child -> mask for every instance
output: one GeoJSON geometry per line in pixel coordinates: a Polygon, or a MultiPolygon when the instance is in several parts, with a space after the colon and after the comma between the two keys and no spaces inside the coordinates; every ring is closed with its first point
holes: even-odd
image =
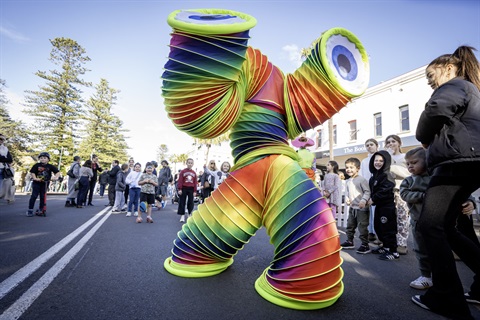
{"type": "Polygon", "coordinates": [[[192,169],[194,163],[193,159],[189,158],[186,162],[187,168],[183,169],[179,174],[178,181],[178,193],[180,197],[179,202],[177,214],[181,215],[180,222],[185,222],[185,204],[187,203],[188,214],[191,215],[193,211],[194,203],[193,199],[196,195],[197,187],[197,178],[196,173],[192,169]]]}
{"type": "Polygon", "coordinates": [[[26,215],[30,217],[34,216],[33,211],[36,199],[40,194],[40,199],[39,208],[36,213],[38,215],[42,215],[44,210],[46,191],[48,187],[49,181],[58,179],[60,173],[57,167],[48,163],[50,160],[50,155],[46,152],[40,153],[38,158],[39,162],[34,165],[33,166],[30,171],[32,179],[32,193],[29,202],[29,206],[26,215]],[[52,171],[54,175],[55,174],[52,178],[52,171]]]}
{"type": "MultiPolygon", "coordinates": [[[[407,152],[405,158],[408,170],[412,175],[404,179],[400,186],[400,194],[402,198],[410,207],[410,224],[413,236],[414,251],[419,265],[421,276],[409,283],[411,287],[417,289],[429,289],[433,284],[431,276],[431,269],[424,240],[421,233],[416,232],[418,220],[422,209],[423,201],[427,189],[431,179],[427,171],[426,160],[426,153],[424,147],[417,147],[407,152]]],[[[465,214],[459,216],[457,222],[457,230],[467,236],[472,233],[473,227],[468,223],[469,219],[468,213],[471,213],[475,207],[474,199],[470,199],[462,205],[462,210],[465,214]],[[468,227],[463,228],[463,224],[468,227]]],[[[478,244],[478,240],[475,234],[471,239],[478,244]]]]}
{"type": "MultiPolygon", "coordinates": [[[[366,158],[361,161],[361,166],[359,174],[368,180],[369,180],[372,174],[369,169],[369,163],[371,158],[374,153],[378,151],[379,145],[377,139],[370,138],[365,141],[365,147],[368,154],[366,158]]],[[[369,227],[368,226],[369,234],[369,241],[375,244],[381,244],[377,239],[374,228],[374,216],[375,206],[370,206],[370,210],[369,227]]]]}
{"type": "MultiPolygon", "coordinates": [[[[156,194],[155,188],[158,187],[158,180],[157,176],[153,172],[154,168],[151,163],[147,163],[145,171],[140,177],[138,181],[138,185],[141,186],[140,201],[146,203],[147,223],[153,223],[153,219],[151,217],[152,207],[155,203],[155,192],[156,194]]],[[[138,216],[135,223],[141,223],[143,220],[141,216],[141,212],[140,207],[138,211],[138,216]]]]}
{"type": "Polygon", "coordinates": [[[128,217],[132,215],[132,212],[134,212],[134,216],[138,216],[139,201],[140,197],[141,187],[137,184],[142,174],[141,171],[141,163],[136,163],[133,170],[128,174],[126,178],[126,182],[129,186],[129,197],[128,208],[126,216],[128,217]]]}
{"type": "Polygon", "coordinates": [[[433,285],[431,277],[431,270],[427,255],[424,241],[420,233],[416,234],[416,226],[421,212],[423,200],[431,178],[428,174],[426,164],[426,154],[423,147],[419,147],[411,150],[406,153],[405,158],[408,170],[412,175],[405,178],[400,185],[400,197],[409,205],[410,211],[410,225],[413,236],[413,247],[419,266],[421,276],[410,282],[410,286],[417,289],[427,289],[433,285]]]}
{"type": "Polygon", "coordinates": [[[375,254],[380,254],[379,259],[389,261],[399,259],[399,255],[397,251],[397,242],[396,238],[397,228],[396,211],[395,209],[394,194],[395,181],[390,172],[391,157],[389,152],[382,150],[375,153],[371,158],[369,166],[372,176],[369,181],[371,192],[371,198],[368,203],[375,206],[374,228],[378,238],[383,244],[383,246],[371,251],[375,254]]]}
{"type": "Polygon", "coordinates": [[[79,174],[79,188],[77,196],[77,208],[81,208],[86,205],[86,203],[87,195],[90,184],[90,180],[93,176],[93,172],[91,168],[92,163],[91,160],[86,160],[80,169],[79,174]]]}
{"type": "Polygon", "coordinates": [[[126,176],[129,169],[129,165],[125,163],[121,165],[120,172],[119,170],[116,177],[115,194],[115,200],[114,205],[112,209],[112,213],[117,213],[126,212],[126,209],[123,209],[125,202],[125,198],[126,180],[126,176]]]}
{"type": "Polygon", "coordinates": [[[367,180],[358,174],[360,167],[360,160],[356,158],[348,158],[345,163],[346,173],[351,177],[346,181],[345,200],[346,204],[349,205],[349,215],[347,221],[347,229],[346,227],[347,240],[340,246],[345,249],[354,249],[354,241],[355,229],[358,228],[360,234],[359,237],[362,243],[359,247],[356,252],[360,254],[366,254],[371,252],[370,248],[368,244],[368,233],[369,209],[367,203],[370,198],[370,188],[367,180]]]}
{"type": "Polygon", "coordinates": [[[338,173],[339,169],[338,163],[335,161],[329,161],[326,166],[327,170],[327,174],[325,175],[324,182],[324,195],[328,203],[332,210],[333,216],[336,220],[338,208],[342,206],[342,200],[341,196],[342,184],[340,177],[338,173]]]}

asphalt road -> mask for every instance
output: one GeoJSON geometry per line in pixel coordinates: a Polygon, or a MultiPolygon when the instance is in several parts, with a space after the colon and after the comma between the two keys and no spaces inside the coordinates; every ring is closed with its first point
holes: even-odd
{"type": "MultiPolygon", "coordinates": [[[[64,208],[65,195],[49,195],[47,217],[25,217],[29,195],[18,195],[15,204],[0,203],[0,319],[63,319],[189,319],[307,319],[445,319],[416,306],[410,301],[411,295],[423,293],[409,287],[408,283],[419,275],[414,255],[410,253],[396,261],[379,261],[375,255],[361,255],[351,251],[342,251],[345,291],[341,298],[330,308],[312,311],[300,311],[283,308],[270,303],[257,294],[253,283],[269,264],[273,254],[273,248],[263,228],[235,257],[233,265],[220,275],[198,279],[179,278],[166,272],[163,267],[164,260],[169,256],[173,241],[181,225],[176,214],[177,205],[170,204],[164,209],[153,212],[154,224],[135,224],[135,217],[127,217],[123,214],[110,214],[105,205],[107,201],[96,196],[93,207],[80,208],[64,208]]],[[[459,261],[457,265],[466,291],[472,280],[472,273],[459,261]]],[[[470,306],[474,317],[480,320],[480,307],[470,306]]],[[[340,228],[341,241],[345,239],[344,229],[340,228]]]]}

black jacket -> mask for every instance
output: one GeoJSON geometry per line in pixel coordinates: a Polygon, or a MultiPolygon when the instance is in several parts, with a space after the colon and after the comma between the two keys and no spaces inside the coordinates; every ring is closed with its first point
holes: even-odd
{"type": "Polygon", "coordinates": [[[371,199],[374,205],[383,205],[394,204],[394,194],[395,180],[390,172],[390,168],[392,160],[391,156],[386,150],[382,150],[373,154],[371,158],[369,164],[369,169],[373,176],[369,179],[369,183],[371,194],[371,199]],[[381,155],[384,159],[384,163],[380,170],[377,170],[374,166],[375,155],[381,155]]]}
{"type": "Polygon", "coordinates": [[[117,180],[117,174],[120,170],[120,166],[119,165],[115,165],[108,173],[108,184],[111,185],[115,185],[117,180]]]}
{"type": "Polygon", "coordinates": [[[458,163],[476,161],[480,161],[480,93],[477,87],[470,82],[459,78],[455,78],[438,87],[433,93],[420,117],[417,128],[416,135],[417,140],[423,144],[428,145],[427,154],[427,164],[430,170],[437,166],[449,163],[458,163]]]}

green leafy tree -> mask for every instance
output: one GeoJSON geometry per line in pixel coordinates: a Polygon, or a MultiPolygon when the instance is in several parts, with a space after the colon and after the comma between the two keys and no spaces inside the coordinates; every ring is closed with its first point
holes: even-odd
{"type": "Polygon", "coordinates": [[[25,125],[20,121],[13,120],[10,116],[8,110],[9,101],[5,93],[6,81],[0,78],[0,132],[7,138],[7,142],[5,144],[8,148],[13,158],[17,170],[27,164],[23,164],[24,156],[28,154],[27,145],[29,145],[29,137],[25,125]]]}
{"type": "Polygon", "coordinates": [[[192,144],[198,146],[198,149],[200,149],[204,146],[206,147],[205,158],[207,162],[209,158],[209,151],[212,145],[219,145],[219,146],[224,142],[230,141],[229,140],[229,132],[227,132],[217,137],[209,139],[202,139],[194,138],[194,143],[192,144]]]}
{"type": "Polygon", "coordinates": [[[179,167],[183,169],[183,164],[185,164],[187,159],[189,158],[189,155],[187,154],[173,154],[169,159],[171,163],[173,163],[174,168],[173,170],[176,174],[177,170],[177,165],[178,163],[179,167]]]}
{"type": "MultiPolygon", "coordinates": [[[[57,70],[39,71],[34,74],[46,81],[44,85],[39,86],[39,90],[35,91],[27,90],[25,100],[26,109],[23,111],[34,118],[34,123],[31,129],[31,135],[36,138],[36,151],[55,151],[67,150],[72,154],[76,152],[76,144],[78,140],[78,130],[84,114],[84,110],[81,87],[87,87],[91,85],[80,77],[88,71],[84,66],[90,59],[83,48],[74,40],[67,38],[56,38],[50,41],[53,47],[51,51],[49,60],[61,69],[57,70]]],[[[51,153],[52,164],[58,164],[61,152],[51,153]]]]}
{"type": "Polygon", "coordinates": [[[122,163],[127,162],[128,156],[126,139],[125,134],[128,130],[122,128],[123,123],[112,111],[117,99],[117,95],[120,91],[110,87],[107,79],[101,79],[99,84],[95,86],[96,91],[87,103],[87,109],[85,117],[85,127],[83,137],[79,149],[79,155],[84,159],[89,159],[93,153],[98,155],[101,163],[104,167],[108,168],[112,161],[116,159],[122,163]]]}

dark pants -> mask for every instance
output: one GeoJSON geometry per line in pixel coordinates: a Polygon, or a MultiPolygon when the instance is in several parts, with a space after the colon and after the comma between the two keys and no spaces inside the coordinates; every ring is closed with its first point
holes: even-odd
{"type": "Polygon", "coordinates": [[[112,206],[114,205],[115,201],[115,192],[116,194],[115,188],[115,184],[109,184],[108,187],[108,193],[109,205],[112,206]]]}
{"type": "Polygon", "coordinates": [[[209,197],[210,197],[210,196],[213,191],[213,189],[209,187],[210,188],[206,188],[204,187],[202,191],[202,197],[204,200],[209,197]]]}
{"type": "Polygon", "coordinates": [[[126,185],[124,193],[125,204],[129,203],[128,202],[129,194],[129,185],[126,185]]]}
{"type": "Polygon", "coordinates": [[[88,204],[92,204],[93,197],[95,190],[96,183],[96,179],[92,179],[89,183],[88,194],[88,204]]]}
{"type": "Polygon", "coordinates": [[[460,232],[456,227],[458,217],[461,213],[461,206],[480,185],[480,176],[478,172],[478,163],[473,162],[451,165],[440,166],[435,170],[425,196],[423,208],[417,226],[417,231],[423,236],[431,266],[434,286],[430,288],[422,298],[422,302],[426,304],[431,310],[457,319],[472,319],[469,308],[465,299],[462,284],[456,269],[456,264],[452,253],[452,249],[474,273],[474,280],[470,288],[470,294],[476,298],[480,298],[480,247],[473,241],[460,232]]]}
{"type": "Polygon", "coordinates": [[[396,213],[395,204],[392,200],[392,204],[376,204],[375,210],[374,223],[374,227],[376,234],[378,238],[383,244],[383,248],[389,248],[391,252],[397,252],[397,241],[396,237],[397,231],[397,220],[396,213]]]}
{"type": "Polygon", "coordinates": [[[99,194],[102,198],[104,195],[105,189],[107,185],[105,184],[100,184],[99,194]]]}
{"type": "Polygon", "coordinates": [[[179,202],[177,214],[181,215],[185,214],[185,205],[187,202],[187,209],[189,214],[192,214],[194,206],[193,196],[194,188],[192,187],[183,187],[182,189],[182,193],[179,198],[179,202]]]}
{"type": "Polygon", "coordinates": [[[348,216],[346,232],[348,240],[353,242],[354,237],[356,228],[358,227],[359,235],[362,244],[368,245],[368,235],[369,213],[369,207],[362,209],[357,209],[349,208],[349,216],[348,216]]]}
{"type": "Polygon", "coordinates": [[[87,193],[89,189],[90,184],[89,183],[88,177],[84,176],[81,176],[79,180],[79,189],[77,197],[77,205],[84,205],[86,201],[87,193]]]}
{"type": "Polygon", "coordinates": [[[35,202],[38,196],[40,196],[39,211],[42,211],[44,207],[47,187],[48,182],[41,182],[33,181],[32,186],[32,191],[31,196],[29,202],[29,210],[33,210],[34,208],[35,202]]]}

